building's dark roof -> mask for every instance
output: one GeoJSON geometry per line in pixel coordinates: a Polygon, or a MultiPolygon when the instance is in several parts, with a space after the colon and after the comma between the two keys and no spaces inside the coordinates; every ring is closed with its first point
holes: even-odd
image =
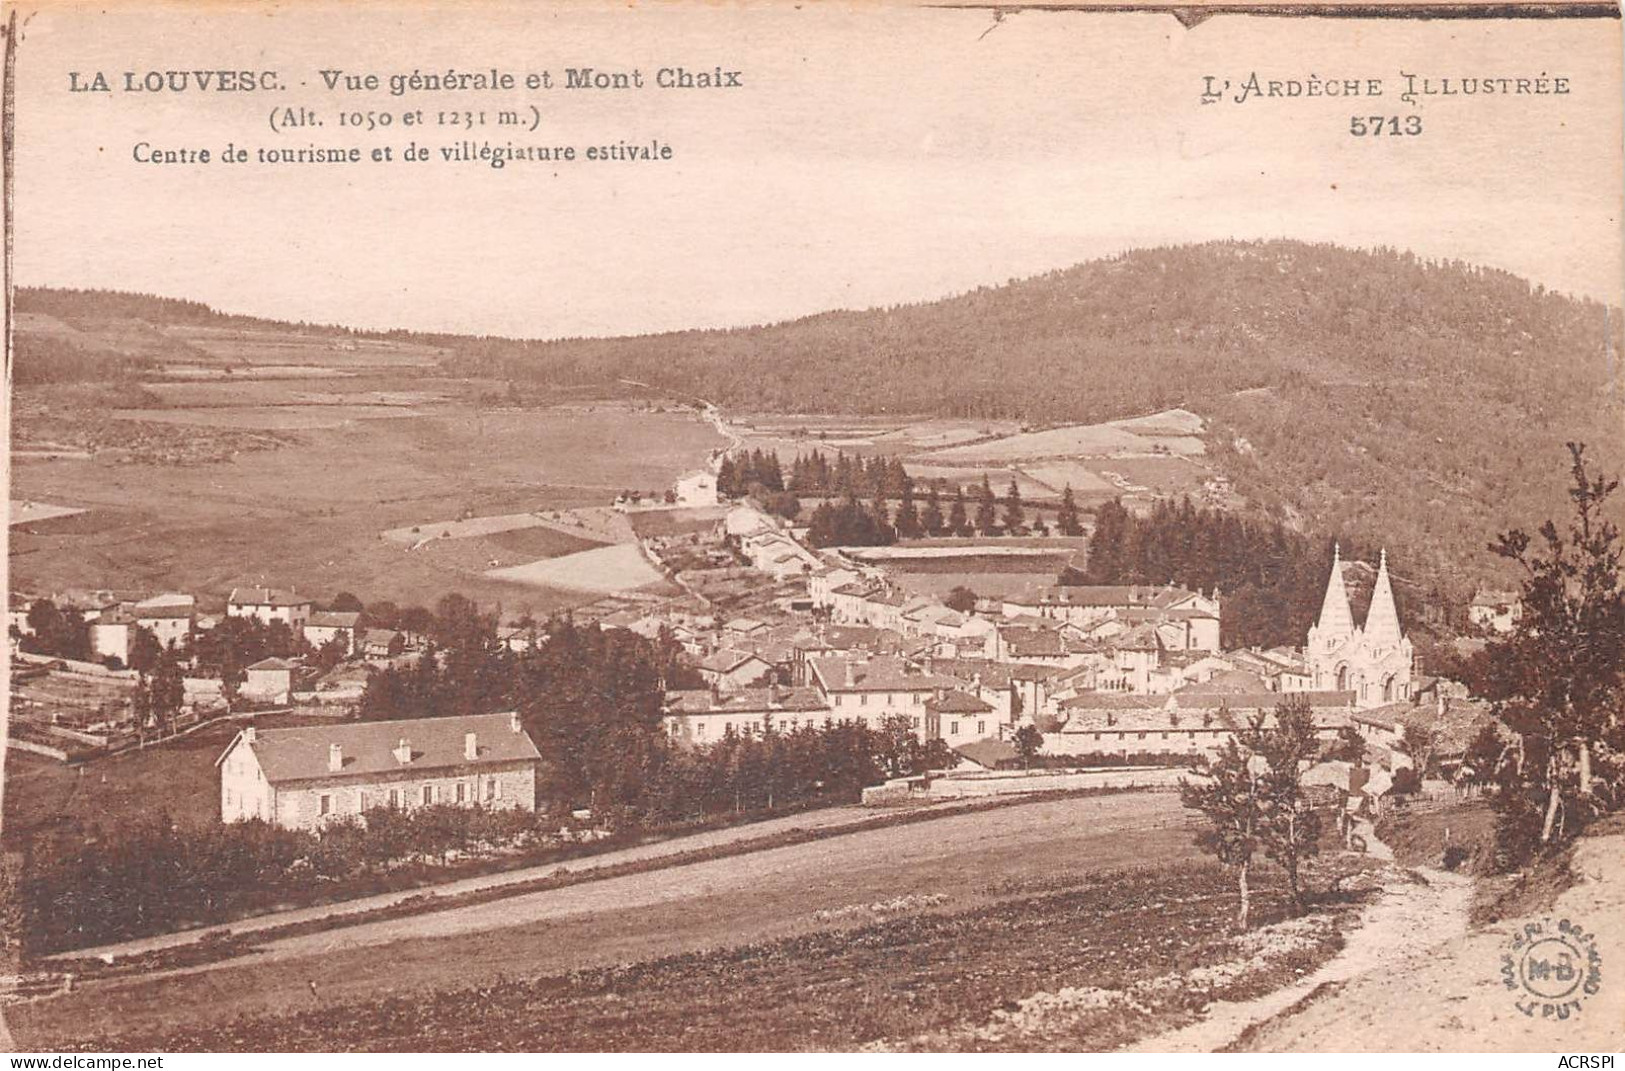
{"type": "Polygon", "coordinates": [[[1234,711],[1247,710],[1273,710],[1281,703],[1291,701],[1304,701],[1312,708],[1336,708],[1353,707],[1355,693],[1351,691],[1317,691],[1275,692],[1261,691],[1248,694],[1192,694],[1187,687],[1173,694],[1175,705],[1183,709],[1215,709],[1222,706],[1234,711]]]}
{"type": "MultiPolygon", "coordinates": [[[[331,778],[363,778],[408,771],[422,771],[539,759],[540,755],[527,733],[513,729],[514,717],[509,714],[482,715],[371,722],[353,722],[293,728],[258,730],[250,747],[269,783],[278,783],[331,778]],[[329,771],[329,753],[332,744],[342,747],[342,771],[329,771]],[[412,755],[411,763],[401,764],[393,752],[402,739],[408,740],[412,755]],[[475,733],[478,758],[465,759],[465,733],[475,733]]],[[[230,747],[238,746],[244,735],[240,734],[230,747]]]]}
{"type": "Polygon", "coordinates": [[[752,660],[765,661],[752,652],[728,648],[724,648],[699,661],[698,666],[701,670],[719,673],[729,673],[752,660]]]}
{"type": "Polygon", "coordinates": [[[233,589],[228,598],[229,605],[250,606],[266,605],[271,606],[291,606],[309,605],[313,601],[308,597],[300,596],[293,592],[280,589],[251,586],[233,589]]]}
{"type": "Polygon", "coordinates": [[[321,611],[314,611],[306,621],[308,627],[353,628],[357,626],[361,615],[357,612],[321,611]]]}
{"type": "Polygon", "coordinates": [[[1045,629],[1016,627],[1000,630],[1000,636],[1010,658],[1062,657],[1068,652],[1063,638],[1059,632],[1045,629]]]}
{"type": "Polygon", "coordinates": [[[268,657],[246,667],[249,671],[258,670],[269,671],[286,670],[290,671],[298,667],[296,663],[278,657],[268,657]]]}
{"type": "Polygon", "coordinates": [[[815,688],[754,688],[719,696],[706,689],[672,691],[666,695],[666,712],[675,715],[754,713],[779,711],[804,712],[827,710],[827,705],[822,696],[815,688]]]}
{"type": "Polygon", "coordinates": [[[1018,757],[1018,753],[1013,745],[1006,741],[986,739],[958,746],[953,750],[971,762],[988,770],[996,769],[1001,763],[1014,761],[1018,757]]]}
{"type": "Polygon", "coordinates": [[[983,700],[964,692],[956,690],[949,690],[928,700],[925,707],[929,712],[952,715],[972,715],[989,713],[994,709],[983,700]]]}
{"type": "Polygon", "coordinates": [[[381,629],[368,629],[363,635],[362,641],[364,646],[376,646],[387,647],[403,634],[395,630],[381,629]]]}
{"type": "Polygon", "coordinates": [[[1116,710],[1161,709],[1167,705],[1167,696],[1085,691],[1063,700],[1059,705],[1062,711],[1089,710],[1116,710]]]}
{"type": "Polygon", "coordinates": [[[1241,670],[1229,670],[1216,673],[1206,681],[1189,685],[1178,690],[1177,694],[1181,696],[1193,695],[1257,695],[1269,690],[1263,678],[1256,674],[1241,670]]]}
{"type": "Polygon", "coordinates": [[[1164,609],[1195,594],[1184,588],[1132,585],[1083,585],[1079,586],[1048,586],[1036,589],[1008,599],[1013,605],[1079,606],[1086,607],[1144,607],[1164,609]]]}
{"type": "Polygon", "coordinates": [[[192,606],[173,604],[135,608],[132,612],[137,620],[184,619],[190,620],[194,615],[194,610],[192,606]]]}
{"type": "Polygon", "coordinates": [[[888,656],[856,659],[842,656],[809,658],[809,665],[816,681],[825,692],[903,692],[934,691],[940,688],[954,688],[958,683],[954,678],[928,673],[900,658],[888,656]],[[851,684],[847,679],[848,666],[852,672],[851,684]]]}

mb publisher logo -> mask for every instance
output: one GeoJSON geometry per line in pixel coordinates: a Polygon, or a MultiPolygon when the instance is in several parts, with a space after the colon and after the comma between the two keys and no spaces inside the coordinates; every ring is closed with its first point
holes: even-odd
{"type": "Polygon", "coordinates": [[[1599,991],[1601,984],[1601,958],[1595,947],[1594,936],[1566,919],[1554,923],[1549,919],[1526,924],[1513,938],[1511,951],[1502,956],[1503,984],[1517,995],[1516,1006],[1527,1016],[1565,1020],[1579,1012],[1583,1000],[1599,991]]]}

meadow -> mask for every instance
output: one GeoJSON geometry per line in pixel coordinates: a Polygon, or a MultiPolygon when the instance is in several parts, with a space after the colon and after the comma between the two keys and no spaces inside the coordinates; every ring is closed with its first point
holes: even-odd
{"type": "Polygon", "coordinates": [[[25,592],[101,587],[120,591],[187,590],[217,602],[236,586],[254,583],[293,588],[323,598],[345,589],[365,599],[427,604],[452,591],[507,609],[543,612],[590,602],[592,592],[488,577],[493,559],[506,567],[590,549],[600,541],[587,534],[487,535],[493,545],[423,553],[380,534],[449,519],[606,505],[624,490],[662,491],[722,442],[712,429],[691,415],[614,402],[535,408],[489,408],[477,402],[482,382],[372,374],[312,385],[289,380],[241,385],[185,384],[186,405],[165,406],[178,385],[159,385],[155,404],[129,413],[135,428],[168,421],[178,430],[275,425],[278,444],[201,464],[17,459],[13,467],[13,497],[88,510],[80,516],[17,526],[11,546],[12,589],[25,592]]]}
{"type": "MultiPolygon", "coordinates": [[[[379,926],[406,936],[387,944],[351,942],[343,930],[267,945],[251,962],[168,978],[132,979],[15,1011],[13,1035],[65,1047],[137,1051],[281,1049],[447,1050],[988,1048],[1105,1049],[1193,1019],[1208,1000],[1243,998],[1284,983],[1335,953],[1358,897],[1325,897],[1311,919],[1282,922],[1285,896],[1277,873],[1259,872],[1253,902],[1268,930],[1238,935],[1231,926],[1236,897],[1232,874],[1198,859],[1175,799],[1143,795],[1038,802],[875,830],[599,881],[379,926]]],[[[1333,856],[1314,877],[1320,891],[1365,861],[1333,856]]]]}

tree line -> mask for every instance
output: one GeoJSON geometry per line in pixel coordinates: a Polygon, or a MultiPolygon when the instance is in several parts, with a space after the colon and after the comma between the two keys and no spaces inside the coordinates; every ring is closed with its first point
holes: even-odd
{"type": "MultiPolygon", "coordinates": [[[[1098,507],[1084,568],[1069,567],[1060,577],[1061,584],[1176,584],[1198,592],[1218,592],[1223,600],[1221,644],[1222,648],[1299,646],[1317,617],[1328,580],[1333,553],[1332,538],[1312,538],[1273,520],[1244,517],[1226,510],[1194,506],[1188,497],[1180,501],[1158,500],[1147,516],[1135,515],[1115,499],[1098,507]]],[[[1357,558],[1361,548],[1344,541],[1342,552],[1345,560],[1357,558]]]]}
{"type": "Polygon", "coordinates": [[[668,738],[662,719],[666,690],[695,683],[679,644],[665,631],[652,640],[626,630],[579,625],[565,616],[545,623],[546,641],[516,653],[495,641],[495,619],[457,596],[439,604],[433,642],[411,665],[373,670],[358,708],[363,719],[388,719],[516,711],[543,756],[539,795],[553,809],[589,808],[611,825],[659,823],[729,809],[777,808],[809,798],[855,799],[858,790],[902,769],[912,774],[946,755],[909,752],[896,725],[881,731],[847,725],[795,730],[769,725],[760,736],[726,739],[706,748],[681,748],[668,738]]]}

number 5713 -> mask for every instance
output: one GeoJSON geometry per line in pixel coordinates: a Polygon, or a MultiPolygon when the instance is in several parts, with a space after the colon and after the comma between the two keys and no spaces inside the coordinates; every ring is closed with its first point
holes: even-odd
{"type": "Polygon", "coordinates": [[[1422,118],[1418,115],[1404,116],[1351,116],[1349,132],[1351,136],[1362,137],[1397,136],[1418,135],[1422,134],[1422,118]]]}

